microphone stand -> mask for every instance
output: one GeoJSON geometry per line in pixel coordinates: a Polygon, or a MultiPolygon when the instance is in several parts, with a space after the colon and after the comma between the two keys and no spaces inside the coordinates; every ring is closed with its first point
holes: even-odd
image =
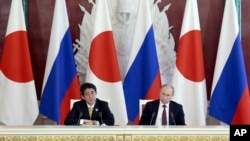
{"type": "Polygon", "coordinates": [[[81,113],[83,112],[80,112],[77,123],[77,125],[80,125],[80,121],[83,114],[81,113]]]}
{"type": "Polygon", "coordinates": [[[176,124],[176,122],[175,121],[173,112],[171,112],[171,117],[174,124],[175,126],[176,124]]]}
{"type": "Polygon", "coordinates": [[[153,112],[151,117],[150,124],[148,125],[152,125],[152,121],[155,115],[155,112],[153,112]]]}
{"type": "Polygon", "coordinates": [[[102,112],[99,112],[100,119],[101,121],[100,126],[104,126],[102,115],[102,112]]]}

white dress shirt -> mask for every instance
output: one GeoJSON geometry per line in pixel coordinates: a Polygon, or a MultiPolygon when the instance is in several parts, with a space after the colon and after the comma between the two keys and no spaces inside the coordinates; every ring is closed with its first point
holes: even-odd
{"type": "MultiPolygon", "coordinates": [[[[157,126],[162,126],[162,118],[163,108],[164,110],[163,105],[165,105],[161,102],[160,102],[158,110],[158,112],[155,124],[157,126]]],[[[169,115],[169,103],[165,104],[166,106],[166,111],[167,125],[169,125],[169,117],[168,119],[169,115]]]]}

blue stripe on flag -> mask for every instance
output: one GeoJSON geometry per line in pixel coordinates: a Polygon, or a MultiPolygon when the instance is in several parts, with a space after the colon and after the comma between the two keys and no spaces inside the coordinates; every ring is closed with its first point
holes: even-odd
{"type": "Polygon", "coordinates": [[[75,66],[74,58],[71,48],[68,46],[72,46],[71,42],[71,38],[69,28],[68,28],[62,40],[60,45],[60,49],[52,68],[45,86],[44,89],[40,106],[40,113],[43,114],[48,117],[55,121],[59,122],[60,116],[60,107],[61,103],[69,88],[76,74],[76,70],[71,68],[73,67],[71,66],[75,66]]]}
{"type": "Polygon", "coordinates": [[[128,72],[124,80],[124,89],[126,104],[128,115],[129,120],[130,120],[134,121],[136,117],[139,112],[139,99],[143,99],[145,98],[159,71],[159,67],[157,57],[155,42],[154,38],[153,27],[151,26],[135,59],[128,71],[128,72]]]}
{"type": "Polygon", "coordinates": [[[226,63],[219,80],[212,95],[211,103],[210,112],[211,115],[217,117],[222,121],[226,123],[230,124],[234,116],[236,109],[244,91],[247,84],[246,75],[246,73],[244,69],[244,61],[242,55],[240,36],[239,33],[234,44],[230,55],[226,63]]]}

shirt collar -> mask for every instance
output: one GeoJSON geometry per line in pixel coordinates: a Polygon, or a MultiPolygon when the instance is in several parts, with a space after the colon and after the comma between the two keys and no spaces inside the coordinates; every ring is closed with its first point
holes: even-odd
{"type": "MultiPolygon", "coordinates": [[[[165,103],[166,107],[169,107],[169,104],[170,102],[166,104],[165,103]]],[[[160,103],[161,107],[164,105],[160,100],[160,103]]]]}
{"type": "Polygon", "coordinates": [[[95,104],[95,102],[92,106],[88,104],[87,105],[88,108],[91,108],[89,107],[94,108],[95,104]]]}

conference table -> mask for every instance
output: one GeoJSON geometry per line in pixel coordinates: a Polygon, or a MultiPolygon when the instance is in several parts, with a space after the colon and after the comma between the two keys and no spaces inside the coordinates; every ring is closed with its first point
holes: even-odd
{"type": "Polygon", "coordinates": [[[0,126],[0,141],[63,141],[229,141],[229,137],[230,127],[228,126],[139,126],[135,125],[129,126],[70,126],[50,125],[46,125],[40,126],[0,126]]]}

